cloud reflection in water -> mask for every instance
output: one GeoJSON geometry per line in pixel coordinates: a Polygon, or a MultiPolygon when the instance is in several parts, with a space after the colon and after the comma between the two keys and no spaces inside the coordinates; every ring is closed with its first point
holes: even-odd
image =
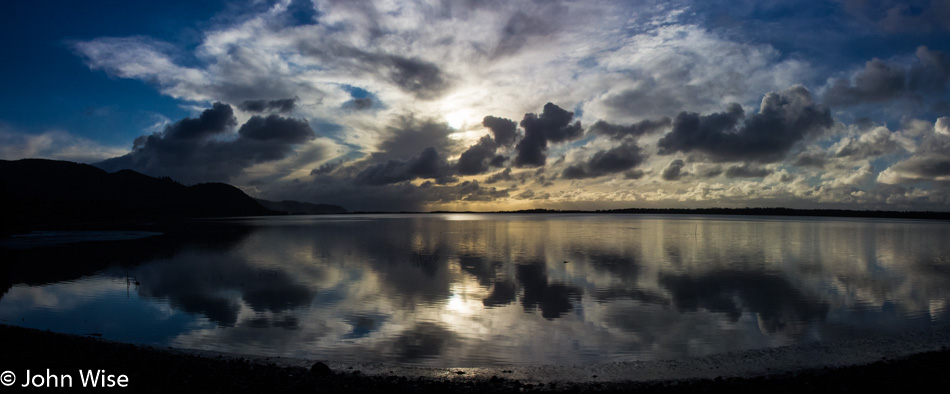
{"type": "Polygon", "coordinates": [[[60,329],[80,333],[89,318],[100,321],[104,336],[167,345],[247,353],[356,361],[385,361],[454,366],[530,363],[568,363],[630,359],[675,358],[817,340],[845,339],[857,334],[927,328],[950,323],[945,306],[950,297],[949,239],[950,227],[946,223],[906,221],[647,216],[541,215],[369,215],[263,218],[223,223],[213,222],[184,236],[171,234],[142,240],[2,252],[15,263],[36,262],[31,268],[11,268],[9,288],[0,301],[0,318],[36,328],[53,318],[66,322],[60,329]],[[148,324],[138,326],[104,315],[88,316],[90,308],[108,309],[126,302],[126,271],[141,284],[129,287],[132,297],[176,320],[140,312],[148,324]],[[53,297],[72,301],[52,306],[41,301],[53,297]],[[123,261],[104,258],[103,246],[123,261]],[[172,335],[150,335],[147,330],[168,332],[172,335]]]}

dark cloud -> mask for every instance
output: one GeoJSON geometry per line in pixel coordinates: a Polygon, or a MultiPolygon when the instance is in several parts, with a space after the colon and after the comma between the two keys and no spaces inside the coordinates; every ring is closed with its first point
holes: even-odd
{"type": "Polygon", "coordinates": [[[823,97],[826,104],[834,106],[850,106],[868,103],[885,102],[901,98],[905,98],[918,101],[927,96],[941,98],[950,79],[950,58],[942,52],[929,50],[925,45],[917,48],[915,62],[909,66],[890,63],[875,58],[865,64],[865,67],[847,78],[841,78],[833,80],[823,97]]]}
{"type": "Polygon", "coordinates": [[[402,362],[416,362],[433,359],[440,355],[449,348],[454,342],[458,341],[458,333],[437,323],[422,322],[410,329],[404,331],[394,338],[387,352],[395,355],[402,362]]]}
{"type": "Polygon", "coordinates": [[[804,152],[798,156],[794,163],[795,166],[804,167],[823,168],[829,162],[827,158],[824,153],[817,152],[813,153],[804,152]]]}
{"type": "Polygon", "coordinates": [[[402,182],[420,178],[433,179],[442,184],[454,180],[449,169],[449,165],[434,147],[427,147],[417,156],[405,161],[394,159],[389,160],[385,163],[379,163],[368,167],[359,172],[356,178],[356,182],[369,185],[384,185],[402,182]]]}
{"type": "MultiPolygon", "coordinates": [[[[913,155],[892,165],[880,173],[878,177],[878,182],[891,184],[904,183],[930,182],[935,189],[946,189],[950,184],[950,146],[950,117],[941,117],[935,122],[933,130],[925,135],[913,155]]],[[[939,193],[931,193],[936,197],[939,193]]],[[[895,199],[900,197],[890,196],[895,199]]]]}
{"type": "MultiPolygon", "coordinates": [[[[283,159],[294,153],[294,146],[312,140],[316,136],[306,121],[283,117],[273,114],[266,117],[254,116],[239,129],[235,139],[217,138],[236,125],[231,106],[215,102],[211,109],[205,110],[197,119],[186,118],[167,127],[164,131],[136,139],[131,153],[97,163],[98,167],[111,171],[130,169],[154,176],[168,176],[181,182],[190,183],[220,181],[225,182],[255,164],[283,159]]],[[[326,153],[320,150],[308,153],[317,161],[326,153]]]]}
{"type": "MultiPolygon", "coordinates": [[[[649,75],[638,75],[636,87],[625,89],[616,94],[612,94],[604,99],[604,103],[611,116],[623,117],[630,116],[641,117],[656,116],[656,114],[669,114],[698,105],[706,105],[702,92],[696,92],[696,88],[671,78],[659,81],[649,75]],[[687,103],[685,100],[696,101],[687,103]]],[[[687,78],[689,71],[681,66],[676,66],[682,68],[672,72],[672,76],[679,78],[687,78]]]]}
{"type": "Polygon", "coordinates": [[[571,123],[574,114],[548,102],[544,107],[541,116],[531,113],[526,114],[520,124],[525,131],[525,137],[515,146],[518,153],[513,161],[515,165],[521,167],[534,167],[543,166],[546,161],[547,142],[556,143],[572,140],[580,137],[583,132],[580,122],[571,123]]]}
{"type": "Polygon", "coordinates": [[[486,135],[477,143],[461,154],[457,164],[458,173],[462,175],[471,175],[480,174],[488,171],[495,158],[495,153],[497,146],[495,142],[490,136],[486,135]]]}
{"type": "Polygon", "coordinates": [[[705,178],[713,178],[721,175],[723,172],[722,166],[715,166],[703,169],[698,173],[699,176],[705,178]]]}
{"type": "Polygon", "coordinates": [[[675,160],[671,161],[669,165],[662,171],[661,175],[664,180],[673,181],[678,180],[682,177],[689,174],[682,171],[683,167],[685,166],[685,162],[679,158],[675,160]]]}
{"type": "Polygon", "coordinates": [[[824,95],[824,100],[828,105],[837,106],[841,105],[845,106],[868,102],[877,102],[892,99],[902,94],[905,88],[905,74],[904,70],[887,64],[879,59],[875,58],[865,64],[865,68],[854,75],[852,81],[845,79],[838,79],[833,82],[830,88],[824,95]]]}
{"type": "Polygon", "coordinates": [[[441,96],[451,85],[449,78],[436,64],[421,59],[392,54],[375,52],[369,52],[359,48],[338,43],[326,43],[306,40],[298,44],[301,53],[315,58],[322,63],[349,70],[353,73],[360,73],[376,75],[392,83],[402,90],[420,99],[428,100],[441,96]]]}
{"type": "Polygon", "coordinates": [[[907,0],[903,1],[883,0],[843,0],[847,11],[863,20],[869,21],[887,33],[910,33],[919,34],[942,30],[950,32],[950,3],[944,0],[907,0]]]}
{"type": "Polygon", "coordinates": [[[643,162],[644,156],[641,148],[632,141],[626,141],[620,145],[609,150],[599,151],[596,153],[586,162],[570,166],[562,172],[562,176],[567,179],[573,179],[592,178],[629,170],[643,162]]]}
{"type": "Polygon", "coordinates": [[[419,153],[420,146],[431,146],[439,152],[450,154],[457,151],[457,144],[448,136],[455,131],[444,122],[438,122],[430,119],[418,120],[410,116],[397,119],[394,125],[388,126],[385,131],[384,138],[377,147],[377,151],[371,155],[372,162],[383,163],[390,159],[398,159],[405,160],[419,153]]]}
{"type": "Polygon", "coordinates": [[[381,63],[388,65],[389,69],[389,79],[403,90],[409,92],[422,99],[431,99],[440,96],[443,91],[447,89],[449,84],[440,68],[435,64],[417,59],[412,59],[393,55],[382,57],[385,61],[381,63]]]}
{"type": "Polygon", "coordinates": [[[945,52],[929,50],[925,45],[917,48],[916,55],[918,59],[918,63],[914,64],[909,71],[908,80],[908,87],[913,91],[931,92],[942,95],[945,91],[945,87],[950,79],[950,57],[945,52]]]}
{"type": "Polygon", "coordinates": [[[263,141],[274,141],[283,142],[289,144],[297,144],[305,142],[314,138],[314,132],[307,121],[302,119],[286,118],[273,114],[266,117],[253,116],[243,125],[240,128],[238,132],[239,136],[252,140],[263,141]]]}
{"type": "Polygon", "coordinates": [[[889,168],[890,171],[895,171],[901,174],[911,182],[917,181],[932,180],[939,178],[947,179],[950,175],[950,155],[943,153],[936,153],[930,153],[920,154],[898,163],[889,168]]]}
{"type": "Polygon", "coordinates": [[[358,110],[362,110],[367,109],[372,107],[373,103],[373,99],[368,97],[358,98],[353,100],[353,107],[358,110]]]}
{"type": "Polygon", "coordinates": [[[493,284],[491,292],[483,301],[483,305],[487,308],[498,307],[507,305],[516,300],[517,294],[517,288],[514,282],[508,281],[498,281],[493,284]]]}
{"type": "Polygon", "coordinates": [[[511,169],[510,167],[498,172],[491,175],[485,179],[485,183],[490,184],[499,182],[504,181],[515,181],[511,173],[511,169]]]}
{"type": "Polygon", "coordinates": [[[520,11],[515,12],[508,20],[500,33],[498,42],[493,51],[492,57],[502,57],[516,53],[533,38],[544,37],[557,31],[559,27],[553,22],[567,10],[557,2],[536,3],[549,5],[541,10],[535,10],[530,14],[520,11]]]}
{"type": "Polygon", "coordinates": [[[518,199],[531,199],[535,197],[535,193],[531,190],[527,190],[515,196],[518,199]]]}
{"type": "Polygon", "coordinates": [[[309,175],[319,175],[328,174],[332,172],[341,166],[343,162],[336,161],[333,161],[324,163],[317,168],[313,169],[309,175]]]}
{"type": "Polygon", "coordinates": [[[499,154],[492,158],[490,162],[489,163],[491,167],[504,167],[506,162],[509,160],[509,157],[502,155],[499,154]]]}
{"type": "Polygon", "coordinates": [[[769,163],[781,160],[796,143],[831,126],[833,122],[829,109],[814,103],[808,90],[798,85],[782,93],[770,92],[763,99],[758,113],[747,118],[739,105],[733,104],[724,112],[707,115],[683,112],[674,117],[672,131],[659,140],[659,154],[701,152],[716,162],[741,161],[769,163]]]}
{"type": "Polygon", "coordinates": [[[259,112],[274,111],[282,113],[288,113],[293,111],[296,106],[297,98],[285,98],[287,99],[267,100],[244,100],[238,107],[242,110],[250,112],[259,112]]]}
{"type": "Polygon", "coordinates": [[[612,139],[619,140],[627,136],[637,137],[658,132],[670,126],[672,121],[669,117],[664,117],[657,120],[652,120],[648,119],[626,126],[611,124],[602,120],[598,121],[590,128],[588,132],[608,137],[612,139]]]}
{"type": "Polygon", "coordinates": [[[265,275],[261,273],[253,285],[249,285],[243,291],[242,298],[254,311],[266,311],[279,312],[296,308],[310,303],[317,292],[305,285],[297,283],[284,271],[273,271],[265,275]]]}
{"type": "Polygon", "coordinates": [[[302,195],[308,201],[340,205],[351,211],[422,211],[429,203],[442,203],[464,201],[493,201],[509,197],[509,189],[501,189],[494,187],[481,185],[478,181],[465,181],[454,184],[438,184],[439,180],[424,182],[418,185],[403,181],[387,184],[382,181],[390,181],[394,178],[402,179],[414,177],[399,171],[407,169],[407,164],[397,169],[377,169],[378,172],[363,174],[364,180],[375,184],[362,182],[357,175],[361,172],[343,167],[329,174],[313,174],[311,182],[286,182],[274,184],[262,193],[261,198],[278,201],[288,199],[300,200],[302,195]]]}
{"type": "Polygon", "coordinates": [[[793,322],[824,321],[829,308],[827,304],[807,296],[782,277],[766,273],[738,271],[717,271],[698,276],[686,275],[662,275],[658,282],[668,290],[672,297],[674,306],[681,311],[691,311],[704,310],[716,313],[723,313],[733,321],[738,321],[745,311],[755,313],[758,317],[761,325],[769,332],[782,332],[793,322]]]}
{"type": "Polygon", "coordinates": [[[522,302],[523,307],[526,311],[541,310],[542,317],[549,320],[559,317],[573,309],[572,300],[580,301],[582,291],[575,287],[563,284],[549,282],[546,273],[546,268],[542,261],[531,264],[520,264],[516,266],[516,278],[521,284],[524,291],[522,302]]]}
{"type": "Polygon", "coordinates": [[[185,118],[166,128],[163,133],[165,137],[175,140],[203,139],[218,134],[222,133],[237,125],[237,121],[234,117],[232,108],[228,105],[217,102],[212,104],[212,108],[202,112],[199,118],[185,118]]]}
{"type": "Polygon", "coordinates": [[[751,165],[745,164],[732,166],[726,169],[725,174],[727,178],[761,178],[769,175],[774,171],[764,168],[751,165]]]}
{"type": "Polygon", "coordinates": [[[486,116],[483,120],[482,125],[485,127],[490,129],[494,137],[494,140],[498,145],[507,147],[512,145],[515,141],[517,137],[517,130],[516,132],[517,122],[503,118],[491,116],[486,116]]]}
{"type": "Polygon", "coordinates": [[[500,190],[493,187],[482,187],[477,180],[465,181],[450,187],[445,187],[436,190],[433,196],[438,198],[438,202],[465,201],[478,201],[487,202],[510,196],[507,190],[500,190]]]}
{"type": "Polygon", "coordinates": [[[624,179],[631,180],[636,180],[640,179],[646,175],[644,171],[639,169],[635,169],[630,171],[624,172],[624,179]]]}

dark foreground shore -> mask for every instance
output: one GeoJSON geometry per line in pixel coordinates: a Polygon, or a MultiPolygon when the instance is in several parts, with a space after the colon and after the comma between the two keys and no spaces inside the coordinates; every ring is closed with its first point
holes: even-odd
{"type": "Polygon", "coordinates": [[[52,333],[0,324],[0,370],[12,372],[18,379],[10,388],[0,386],[0,389],[45,390],[32,387],[22,388],[26,373],[46,375],[47,368],[54,375],[73,375],[72,390],[84,390],[78,376],[80,370],[104,370],[105,374],[124,375],[128,377],[127,387],[112,389],[139,392],[176,392],[180,390],[195,392],[299,392],[344,393],[379,392],[397,393],[490,392],[522,392],[526,391],[577,392],[749,393],[840,392],[948,392],[950,385],[950,350],[923,353],[900,359],[886,359],[865,365],[784,373],[770,376],[747,378],[727,377],[703,380],[645,382],[557,382],[544,384],[508,379],[501,376],[468,376],[461,374],[442,378],[402,376],[368,376],[357,370],[331,371],[323,363],[311,368],[281,366],[274,362],[221,356],[212,356],[105,341],[94,338],[52,333]]]}

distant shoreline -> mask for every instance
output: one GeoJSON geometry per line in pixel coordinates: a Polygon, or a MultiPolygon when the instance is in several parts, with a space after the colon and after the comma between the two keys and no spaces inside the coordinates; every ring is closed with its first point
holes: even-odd
{"type": "Polygon", "coordinates": [[[534,209],[510,211],[448,211],[414,212],[349,212],[353,214],[389,213],[393,214],[402,213],[408,213],[459,214],[464,213],[481,214],[488,213],[511,214],[568,214],[572,213],[593,214],[653,214],[676,215],[723,215],[746,216],[787,216],[820,217],[867,218],[940,220],[950,220],[950,212],[924,211],[895,211],[871,210],[819,209],[798,209],[774,207],[772,208],[632,208],[601,210],[574,210],[534,209]]]}

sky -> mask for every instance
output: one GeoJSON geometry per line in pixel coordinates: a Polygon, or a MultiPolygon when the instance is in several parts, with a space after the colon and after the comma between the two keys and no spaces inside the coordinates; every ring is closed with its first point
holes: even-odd
{"type": "Polygon", "coordinates": [[[89,163],[111,172],[127,168],[154,176],[169,176],[185,184],[227,182],[258,198],[337,204],[351,210],[384,211],[732,207],[746,206],[947,211],[950,197],[950,0],[683,1],[313,0],[137,2],[105,1],[4,2],[0,7],[0,52],[0,159],[43,158],[89,163]]]}

